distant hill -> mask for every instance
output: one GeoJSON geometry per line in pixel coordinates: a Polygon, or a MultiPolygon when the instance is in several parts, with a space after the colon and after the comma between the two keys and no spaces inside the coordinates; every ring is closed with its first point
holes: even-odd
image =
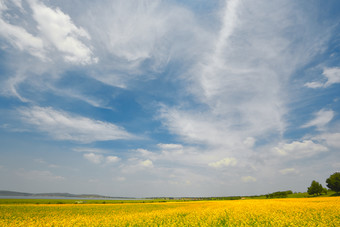
{"type": "Polygon", "coordinates": [[[79,194],[61,193],[28,193],[12,191],[0,190],[0,196],[22,196],[41,197],[66,197],[85,198],[110,198],[112,197],[93,194],[79,194]]]}
{"type": "Polygon", "coordinates": [[[30,193],[17,192],[13,191],[1,191],[0,189],[0,196],[30,196],[34,195],[30,193]]]}

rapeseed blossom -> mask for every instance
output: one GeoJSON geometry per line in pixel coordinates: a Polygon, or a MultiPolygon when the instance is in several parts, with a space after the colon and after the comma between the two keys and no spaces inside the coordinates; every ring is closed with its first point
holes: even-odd
{"type": "Polygon", "coordinates": [[[0,226],[115,226],[340,226],[340,197],[333,198],[314,198],[292,199],[250,200],[226,201],[204,201],[182,202],[155,203],[123,204],[58,204],[53,205],[47,204],[43,205],[29,204],[12,204],[0,205],[0,226]]]}

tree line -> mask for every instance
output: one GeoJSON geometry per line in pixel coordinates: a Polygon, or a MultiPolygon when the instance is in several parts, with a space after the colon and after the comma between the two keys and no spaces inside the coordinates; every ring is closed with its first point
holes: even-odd
{"type": "Polygon", "coordinates": [[[275,192],[268,194],[266,194],[266,198],[287,198],[289,194],[293,194],[294,193],[290,190],[286,191],[281,191],[275,192]]]}
{"type": "MultiPolygon", "coordinates": [[[[334,174],[330,175],[330,177],[326,179],[327,186],[330,190],[335,191],[338,195],[340,191],[340,172],[335,172],[334,174]]],[[[309,195],[319,195],[322,193],[328,194],[327,193],[327,189],[323,187],[320,183],[314,180],[313,180],[310,187],[308,187],[307,191],[309,195]]]]}

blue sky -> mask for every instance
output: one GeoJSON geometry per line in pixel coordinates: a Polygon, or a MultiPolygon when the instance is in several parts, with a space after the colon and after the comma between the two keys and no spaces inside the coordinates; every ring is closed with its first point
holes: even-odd
{"type": "Polygon", "coordinates": [[[109,0],[89,1],[71,0],[48,1],[36,0],[0,0],[0,189],[30,192],[96,193],[113,196],[216,196],[261,194],[282,190],[305,191],[314,179],[324,185],[327,177],[340,169],[340,44],[340,1],[253,1],[247,0],[207,1],[141,0],[137,1],[109,0]]]}

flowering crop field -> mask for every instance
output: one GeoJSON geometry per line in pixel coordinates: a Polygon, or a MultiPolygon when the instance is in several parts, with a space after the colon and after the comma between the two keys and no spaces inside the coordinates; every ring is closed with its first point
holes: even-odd
{"type": "Polygon", "coordinates": [[[328,197],[323,198],[282,199],[258,200],[218,201],[166,202],[168,203],[137,203],[115,204],[0,204],[0,226],[116,226],[340,226],[340,197],[328,197]]]}

